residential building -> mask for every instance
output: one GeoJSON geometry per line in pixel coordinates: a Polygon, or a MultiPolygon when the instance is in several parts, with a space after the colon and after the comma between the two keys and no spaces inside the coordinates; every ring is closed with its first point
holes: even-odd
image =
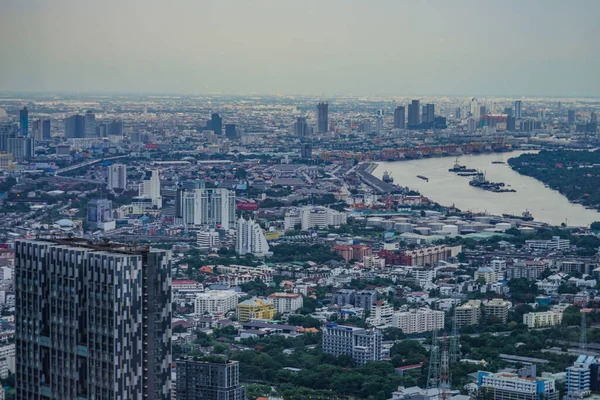
{"type": "Polygon", "coordinates": [[[196,297],[194,307],[194,313],[198,315],[209,314],[224,314],[229,311],[235,309],[238,302],[238,296],[236,292],[232,290],[219,290],[215,291],[207,291],[203,293],[199,293],[196,297]]]}
{"type": "Polygon", "coordinates": [[[113,164],[107,167],[107,190],[127,190],[127,166],[123,164],[113,164]]]}
{"type": "Polygon", "coordinates": [[[233,140],[240,139],[239,135],[238,130],[235,124],[226,124],[225,127],[225,135],[228,139],[233,140]]]}
{"type": "Polygon", "coordinates": [[[394,313],[392,321],[392,326],[399,328],[406,334],[420,333],[442,329],[444,328],[445,318],[445,313],[442,311],[432,310],[428,308],[420,308],[407,311],[394,313]]]}
{"type": "Polygon", "coordinates": [[[358,244],[356,245],[352,245],[334,246],[332,249],[334,252],[344,258],[345,261],[348,262],[353,259],[357,261],[362,262],[366,256],[372,256],[372,250],[370,247],[363,244],[358,244]]]}
{"type": "Polygon", "coordinates": [[[521,100],[517,100],[514,104],[514,115],[516,119],[521,119],[522,117],[522,102],[521,100]]]}
{"type": "Polygon", "coordinates": [[[427,265],[432,266],[436,265],[440,261],[448,261],[449,258],[457,256],[462,250],[462,246],[454,246],[439,245],[435,246],[432,246],[420,248],[412,250],[406,250],[400,254],[400,261],[401,265],[418,266],[425,266],[427,265]]]}
{"type": "Polygon", "coordinates": [[[385,327],[392,326],[393,320],[394,310],[392,306],[382,300],[376,300],[371,309],[369,317],[366,319],[366,323],[372,326],[377,327],[385,327]]]}
{"type": "Polygon", "coordinates": [[[269,252],[269,246],[262,229],[258,223],[251,219],[247,220],[243,218],[239,218],[237,225],[236,246],[236,253],[240,255],[251,254],[258,257],[265,257],[269,252]]]}
{"type": "Polygon", "coordinates": [[[296,137],[301,138],[309,136],[310,132],[310,128],[307,122],[307,121],[306,117],[297,117],[296,121],[294,125],[294,130],[296,137]]]}
{"type": "Polygon", "coordinates": [[[262,299],[255,297],[251,299],[246,300],[237,304],[237,317],[239,322],[246,322],[253,319],[270,320],[274,319],[276,312],[275,307],[271,299],[262,299]]]}
{"type": "MultiPolygon", "coordinates": [[[[570,393],[579,393],[585,396],[586,395],[590,394],[592,388],[591,383],[591,379],[592,367],[595,366],[596,374],[597,376],[598,369],[596,360],[594,356],[583,355],[579,355],[573,365],[566,368],[565,392],[570,393]]],[[[593,381],[598,382],[597,377],[593,381]]]]}
{"type": "Polygon", "coordinates": [[[376,329],[369,330],[348,326],[333,324],[327,324],[323,329],[323,337],[322,344],[323,352],[336,356],[347,355],[351,356],[356,364],[361,365],[369,361],[375,361],[382,360],[382,332],[376,329]]]}
{"type": "Polygon", "coordinates": [[[337,226],[347,224],[347,215],[345,212],[341,212],[325,207],[309,207],[303,207],[300,211],[300,217],[301,229],[305,231],[312,230],[310,229],[326,228],[330,226],[337,226]]]}
{"type": "Polygon", "coordinates": [[[328,103],[322,102],[317,105],[317,133],[324,133],[328,132],[329,128],[328,117],[328,103]]]}
{"type": "Polygon", "coordinates": [[[483,303],[479,300],[469,300],[469,301],[457,307],[456,306],[455,315],[456,321],[458,326],[479,325],[481,318],[481,305],[483,303]]]}
{"type": "Polygon", "coordinates": [[[41,126],[42,132],[42,140],[50,140],[51,138],[51,120],[49,119],[45,119],[41,122],[42,128],[41,126]]]}
{"type": "Polygon", "coordinates": [[[84,119],[84,137],[87,138],[97,138],[96,123],[95,114],[91,111],[89,110],[85,112],[84,119]]]}
{"type": "Polygon", "coordinates": [[[489,284],[497,282],[498,280],[496,273],[496,272],[493,268],[489,267],[480,267],[475,271],[474,276],[474,280],[478,282],[481,278],[487,284],[489,284]]]}
{"type": "Polygon", "coordinates": [[[377,299],[377,292],[374,290],[364,290],[355,292],[353,298],[354,302],[353,304],[357,307],[363,308],[365,311],[370,312],[373,305],[377,299]]]}
{"type": "Polygon", "coordinates": [[[272,302],[275,308],[278,313],[292,313],[296,311],[303,306],[303,296],[297,293],[293,293],[277,292],[279,293],[274,293],[268,296],[272,302]]]}
{"type": "Polygon", "coordinates": [[[27,137],[29,132],[29,118],[28,111],[27,107],[22,107],[24,108],[19,111],[20,129],[20,135],[24,137],[27,137]]]}
{"type": "Polygon", "coordinates": [[[235,224],[235,211],[236,209],[235,192],[222,188],[213,188],[209,189],[196,189],[199,198],[200,210],[199,209],[200,216],[199,223],[204,226],[207,225],[211,227],[219,227],[226,230],[234,228],[235,224]]]}
{"type": "Polygon", "coordinates": [[[197,244],[201,250],[208,250],[213,249],[219,247],[220,241],[219,233],[212,229],[201,231],[197,233],[197,244]]]}
{"type": "Polygon", "coordinates": [[[397,106],[394,111],[394,129],[405,129],[406,127],[405,112],[405,107],[403,106],[397,106]]]}
{"type": "Polygon", "coordinates": [[[420,126],[420,100],[412,100],[411,104],[408,105],[408,129],[418,129],[420,126]]]}
{"type": "Polygon", "coordinates": [[[488,318],[493,317],[502,323],[507,323],[509,309],[511,308],[511,302],[497,298],[489,300],[483,302],[484,309],[484,313],[488,318]]]}
{"type": "Polygon", "coordinates": [[[150,199],[153,207],[162,208],[161,186],[159,174],[159,169],[154,169],[152,170],[147,170],[143,179],[139,187],[139,197],[144,198],[150,199]]]}
{"type": "Polygon", "coordinates": [[[111,200],[105,199],[93,199],[88,203],[87,210],[87,223],[91,229],[99,229],[105,231],[113,230],[117,226],[112,214],[112,204],[111,200]]]}
{"type": "Polygon", "coordinates": [[[478,372],[478,388],[483,397],[492,400],[558,400],[559,398],[559,392],[556,388],[554,379],[529,377],[522,377],[516,374],[505,372],[494,373],[484,372],[478,372]]]}
{"type": "Polygon", "coordinates": [[[363,264],[366,269],[381,269],[385,268],[385,259],[375,255],[365,255],[363,258],[363,264]]]}
{"type": "Polygon", "coordinates": [[[208,121],[206,126],[206,130],[213,131],[215,135],[220,135],[223,133],[222,130],[222,119],[218,113],[213,113],[210,120],[208,121]]]}
{"type": "Polygon", "coordinates": [[[553,236],[551,240],[527,240],[525,243],[526,247],[533,250],[565,250],[570,248],[570,241],[567,239],[562,239],[558,236],[553,236]]]}
{"type": "Polygon", "coordinates": [[[75,114],[65,119],[65,138],[69,139],[76,138],[85,138],[85,120],[84,116],[79,114],[75,114]]]}
{"type": "Polygon", "coordinates": [[[11,343],[0,346],[0,377],[5,380],[9,374],[15,374],[15,344],[11,343]]]}
{"type": "Polygon", "coordinates": [[[47,399],[150,399],[171,400],[171,255],[168,251],[110,243],[92,243],[82,239],[40,239],[36,240],[19,240],[15,242],[16,332],[16,400],[47,399]]]}
{"type": "Polygon", "coordinates": [[[527,325],[530,328],[549,327],[547,326],[559,325],[562,321],[563,314],[561,312],[553,311],[548,311],[544,312],[535,312],[527,313],[523,315],[523,323],[527,325]]]}
{"type": "Polygon", "coordinates": [[[197,360],[188,358],[176,361],[176,373],[177,400],[246,400],[245,389],[239,382],[239,362],[225,359],[222,362],[197,360]]]}

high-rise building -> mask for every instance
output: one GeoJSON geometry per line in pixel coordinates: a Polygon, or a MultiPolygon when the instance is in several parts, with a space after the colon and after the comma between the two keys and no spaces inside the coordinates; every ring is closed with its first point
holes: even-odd
{"type": "Polygon", "coordinates": [[[177,376],[176,381],[177,395],[177,400],[246,400],[245,388],[239,384],[239,362],[225,359],[221,362],[212,361],[193,360],[189,358],[181,360],[177,360],[176,366],[177,376]]]}
{"type": "Polygon", "coordinates": [[[85,113],[84,118],[84,137],[87,138],[93,138],[97,137],[96,124],[95,114],[91,111],[89,110],[85,113]]]}
{"type": "Polygon", "coordinates": [[[515,131],[516,129],[516,118],[513,116],[507,116],[506,121],[506,127],[507,131],[515,131]]]}
{"type": "Polygon", "coordinates": [[[458,326],[478,325],[480,321],[481,317],[481,308],[482,302],[479,300],[470,300],[464,304],[456,307],[455,314],[456,322],[458,326]]]}
{"type": "Polygon", "coordinates": [[[139,197],[151,199],[152,205],[159,209],[162,208],[161,185],[160,181],[159,172],[156,168],[152,170],[146,170],[145,175],[139,187],[139,197]]]}
{"type": "Polygon", "coordinates": [[[420,126],[420,100],[412,100],[411,104],[408,105],[408,129],[418,129],[420,126]]]}
{"type": "Polygon", "coordinates": [[[479,372],[477,380],[480,394],[484,398],[492,400],[510,400],[514,399],[527,400],[537,400],[541,399],[548,400],[559,400],[559,391],[556,389],[555,380],[549,378],[523,377],[516,374],[505,372],[495,373],[483,372],[479,372]]]}
{"type": "Polygon", "coordinates": [[[432,331],[436,331],[444,328],[445,319],[445,315],[443,311],[433,310],[426,308],[420,308],[408,311],[395,313],[392,317],[392,326],[399,328],[406,334],[422,333],[432,331]]]}
{"type": "Polygon", "coordinates": [[[568,109],[568,123],[571,125],[575,123],[576,117],[575,110],[570,109],[569,111],[568,109]]]}
{"type": "Polygon", "coordinates": [[[590,123],[595,124],[599,123],[598,122],[598,117],[596,112],[591,112],[590,117],[590,123]]]}
{"type": "Polygon", "coordinates": [[[109,243],[94,244],[82,239],[18,240],[15,245],[16,400],[45,399],[148,399],[171,400],[171,257],[168,251],[109,243]]]}
{"type": "Polygon", "coordinates": [[[220,247],[219,246],[220,240],[219,233],[215,231],[212,227],[211,229],[198,232],[197,235],[197,244],[200,250],[208,250],[220,247]]]}
{"type": "Polygon", "coordinates": [[[480,113],[479,111],[480,118],[486,115],[487,115],[487,109],[485,105],[481,105],[480,108],[480,113]]]}
{"type": "Polygon", "coordinates": [[[331,225],[335,226],[347,224],[347,215],[345,212],[341,212],[325,207],[312,207],[308,206],[301,208],[298,222],[301,223],[302,230],[306,231],[311,229],[320,227],[324,228],[331,225]]]}
{"type": "Polygon", "coordinates": [[[296,121],[294,125],[294,130],[295,136],[300,138],[309,136],[310,130],[306,117],[297,117],[296,121]]]}
{"type": "Polygon", "coordinates": [[[233,140],[239,139],[238,132],[235,124],[226,124],[225,127],[225,134],[228,139],[233,140]]]}
{"type": "Polygon", "coordinates": [[[403,106],[397,106],[394,111],[394,129],[405,129],[406,127],[405,112],[405,107],[403,106]]]}
{"type": "Polygon", "coordinates": [[[181,216],[183,224],[190,226],[198,226],[202,225],[201,220],[201,197],[198,190],[194,190],[190,191],[186,191],[182,193],[181,204],[181,216]]]}
{"type": "Polygon", "coordinates": [[[565,391],[568,393],[580,393],[585,396],[591,393],[592,386],[591,384],[592,366],[596,371],[596,376],[592,380],[597,386],[598,384],[597,374],[598,368],[595,356],[581,354],[572,365],[566,368],[566,374],[565,391]]]}
{"type": "Polygon", "coordinates": [[[513,115],[513,111],[512,107],[507,107],[505,108],[504,109],[504,115],[505,113],[508,117],[512,117],[513,115]]]}
{"type": "Polygon", "coordinates": [[[236,199],[234,191],[221,188],[211,189],[197,189],[200,202],[200,225],[212,227],[219,227],[227,230],[233,228],[235,224],[236,199]]]}
{"type": "Polygon", "coordinates": [[[422,126],[425,128],[432,128],[435,117],[435,105],[433,104],[427,104],[422,107],[423,111],[422,116],[422,126]]]}
{"type": "Polygon", "coordinates": [[[19,162],[29,160],[35,157],[35,140],[33,137],[17,136],[7,136],[6,139],[6,152],[12,154],[14,161],[19,162]]]}
{"type": "Polygon", "coordinates": [[[312,157],[312,144],[308,143],[302,143],[301,146],[300,153],[301,151],[301,157],[304,159],[311,159],[312,157]]]}
{"type": "Polygon", "coordinates": [[[383,127],[384,121],[382,116],[378,116],[376,119],[375,132],[380,133],[383,129],[383,127]]]}
{"type": "Polygon", "coordinates": [[[233,290],[216,290],[214,291],[210,290],[202,293],[197,293],[194,304],[194,313],[197,315],[202,315],[206,313],[211,314],[224,314],[231,310],[235,309],[238,302],[238,294],[233,290]]]}
{"type": "Polygon", "coordinates": [[[20,123],[20,135],[24,137],[27,137],[29,132],[29,122],[28,111],[27,107],[22,107],[24,108],[19,111],[20,123]]]}
{"type": "Polygon", "coordinates": [[[42,123],[42,140],[50,140],[51,138],[51,120],[49,119],[43,119],[41,125],[42,123]]]}
{"type": "Polygon", "coordinates": [[[360,131],[366,133],[372,133],[373,131],[373,125],[371,121],[369,120],[365,120],[367,121],[363,121],[360,125],[360,131]]]}
{"type": "Polygon", "coordinates": [[[211,115],[211,119],[207,122],[206,130],[210,130],[214,132],[214,134],[219,135],[223,134],[222,129],[222,119],[218,113],[214,113],[211,115]]]}
{"type": "Polygon", "coordinates": [[[323,103],[318,103],[317,108],[317,133],[323,133],[328,132],[329,128],[328,115],[328,103],[322,102],[323,103]]]}
{"type": "Polygon", "coordinates": [[[116,224],[113,218],[112,211],[112,204],[111,200],[105,199],[93,199],[88,203],[87,210],[87,222],[92,229],[101,229],[105,231],[114,229],[116,224]]]}
{"type": "Polygon", "coordinates": [[[323,331],[322,348],[324,352],[338,357],[342,355],[347,355],[351,356],[357,365],[362,365],[369,361],[375,361],[382,360],[382,332],[376,329],[370,330],[349,326],[339,325],[333,323],[325,325],[323,331]]]}
{"type": "Polygon", "coordinates": [[[247,220],[243,218],[240,218],[237,223],[236,250],[237,254],[241,255],[250,254],[261,257],[267,255],[269,251],[269,246],[260,225],[251,219],[247,220]]]}
{"type": "Polygon", "coordinates": [[[243,301],[237,304],[237,318],[239,322],[247,322],[254,319],[265,320],[273,320],[277,311],[271,299],[254,297],[243,301]]]}
{"type": "Polygon", "coordinates": [[[76,114],[72,116],[65,119],[65,138],[85,138],[85,119],[83,115],[76,114]]]}
{"type": "Polygon", "coordinates": [[[455,118],[456,120],[460,120],[461,118],[461,108],[459,107],[458,106],[455,110],[455,118]]]}
{"type": "Polygon", "coordinates": [[[301,294],[297,293],[292,293],[278,292],[272,294],[268,296],[273,303],[277,312],[282,314],[287,313],[293,313],[303,306],[303,298],[301,294]]]}
{"type": "Polygon", "coordinates": [[[516,119],[521,119],[522,117],[522,102],[521,100],[517,100],[514,104],[514,115],[516,119]]]}
{"type": "Polygon", "coordinates": [[[107,167],[107,190],[125,190],[127,187],[127,166],[123,164],[112,164],[107,167]]]}

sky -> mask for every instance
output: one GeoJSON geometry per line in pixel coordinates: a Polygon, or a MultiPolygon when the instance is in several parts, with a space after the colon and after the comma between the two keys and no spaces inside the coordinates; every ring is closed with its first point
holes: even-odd
{"type": "Polygon", "coordinates": [[[271,93],[324,95],[380,95],[575,96],[600,96],[600,0],[222,0],[0,0],[0,91],[225,94],[271,93]]]}

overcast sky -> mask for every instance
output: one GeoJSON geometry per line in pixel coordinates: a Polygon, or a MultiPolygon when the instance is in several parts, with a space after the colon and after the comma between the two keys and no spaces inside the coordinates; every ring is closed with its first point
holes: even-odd
{"type": "Polygon", "coordinates": [[[600,96],[600,0],[192,0],[0,0],[0,90],[108,92],[213,93],[305,93],[319,95],[347,94],[430,95],[499,95],[600,96]]]}

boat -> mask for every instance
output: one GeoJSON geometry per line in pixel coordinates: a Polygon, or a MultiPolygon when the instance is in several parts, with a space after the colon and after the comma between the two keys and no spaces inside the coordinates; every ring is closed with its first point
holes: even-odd
{"type": "Polygon", "coordinates": [[[525,221],[532,221],[534,218],[531,213],[527,210],[524,212],[523,212],[521,216],[518,216],[504,213],[504,214],[501,215],[505,218],[515,219],[519,219],[525,221]]]}
{"type": "Polygon", "coordinates": [[[424,180],[428,182],[430,180],[426,177],[421,175],[417,175],[417,178],[424,180]]]}
{"type": "Polygon", "coordinates": [[[505,164],[505,162],[503,161],[492,161],[492,164],[505,164]]]}
{"type": "Polygon", "coordinates": [[[453,168],[452,168],[448,170],[449,172],[462,173],[473,173],[477,172],[477,170],[468,168],[466,166],[458,164],[458,159],[456,159],[453,168]]]}
{"type": "Polygon", "coordinates": [[[391,176],[391,174],[387,171],[385,171],[382,178],[383,182],[389,183],[393,183],[394,181],[394,180],[391,176]]]}
{"type": "Polygon", "coordinates": [[[501,193],[516,192],[516,189],[508,189],[504,188],[506,183],[502,182],[492,182],[487,180],[484,173],[480,172],[473,177],[469,183],[470,186],[477,187],[487,191],[490,191],[496,193],[501,193]]]}

